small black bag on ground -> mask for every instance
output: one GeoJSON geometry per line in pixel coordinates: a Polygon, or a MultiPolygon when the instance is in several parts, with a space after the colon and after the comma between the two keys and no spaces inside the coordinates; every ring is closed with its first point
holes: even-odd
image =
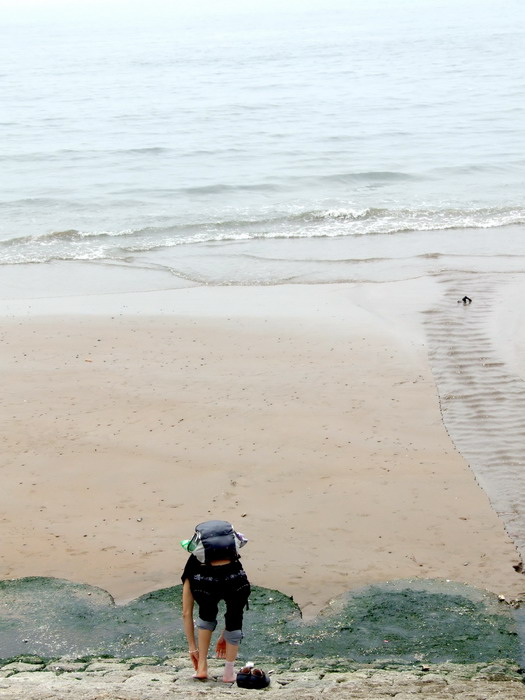
{"type": "Polygon", "coordinates": [[[264,689],[270,685],[270,676],[260,669],[253,668],[243,668],[237,675],[236,682],[238,687],[249,689],[264,689]]]}

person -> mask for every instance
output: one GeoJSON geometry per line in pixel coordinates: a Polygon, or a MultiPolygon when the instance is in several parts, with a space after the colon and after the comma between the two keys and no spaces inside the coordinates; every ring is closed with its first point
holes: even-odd
{"type": "Polygon", "coordinates": [[[195,672],[194,679],[205,680],[208,676],[207,661],[212,634],[217,625],[218,605],[222,599],[225,603],[225,627],[219,638],[216,648],[217,658],[225,658],[224,683],[233,683],[237,679],[234,667],[242,637],[243,616],[251,590],[250,584],[241,564],[238,551],[247,541],[242,534],[236,532],[228,521],[207,521],[196,526],[192,540],[184,540],[180,543],[190,554],[181,577],[183,585],[182,601],[183,623],[190,656],[195,672]],[[199,615],[195,623],[193,617],[194,603],[197,603],[199,615]],[[195,637],[195,624],[197,629],[197,641],[195,637]]]}

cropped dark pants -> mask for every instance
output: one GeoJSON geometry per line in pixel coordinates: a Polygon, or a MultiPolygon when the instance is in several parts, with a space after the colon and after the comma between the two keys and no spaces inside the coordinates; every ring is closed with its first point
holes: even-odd
{"type": "Polygon", "coordinates": [[[199,617],[196,623],[199,628],[213,631],[217,627],[218,606],[220,601],[224,600],[226,605],[224,638],[228,643],[238,645],[242,638],[243,613],[248,601],[251,589],[246,575],[239,562],[233,562],[225,565],[202,567],[200,572],[189,575],[190,586],[194,599],[199,609],[199,617]]]}

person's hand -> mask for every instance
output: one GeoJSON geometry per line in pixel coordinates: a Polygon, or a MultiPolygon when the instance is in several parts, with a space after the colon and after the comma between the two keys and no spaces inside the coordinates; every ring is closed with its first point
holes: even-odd
{"type": "Polygon", "coordinates": [[[193,649],[195,650],[189,650],[189,653],[191,661],[195,671],[198,669],[199,653],[198,649],[193,649]]]}
{"type": "Polygon", "coordinates": [[[225,659],[226,657],[226,642],[223,635],[225,633],[221,633],[216,645],[216,658],[219,659],[225,659]]]}

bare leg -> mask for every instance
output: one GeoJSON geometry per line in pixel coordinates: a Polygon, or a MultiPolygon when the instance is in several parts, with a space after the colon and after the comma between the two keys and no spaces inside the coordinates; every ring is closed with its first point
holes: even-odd
{"type": "Polygon", "coordinates": [[[237,645],[226,643],[226,652],[225,657],[227,661],[234,662],[236,659],[238,654],[239,646],[240,645],[237,645]]]}
{"type": "Polygon", "coordinates": [[[235,645],[225,642],[226,649],[225,654],[226,663],[223,678],[224,683],[230,683],[236,681],[236,676],[234,668],[234,663],[237,657],[239,645],[235,645]]]}
{"type": "Polygon", "coordinates": [[[199,655],[197,672],[194,674],[194,678],[203,680],[207,678],[207,659],[212,635],[212,631],[200,628],[198,630],[198,639],[199,655]]]}

